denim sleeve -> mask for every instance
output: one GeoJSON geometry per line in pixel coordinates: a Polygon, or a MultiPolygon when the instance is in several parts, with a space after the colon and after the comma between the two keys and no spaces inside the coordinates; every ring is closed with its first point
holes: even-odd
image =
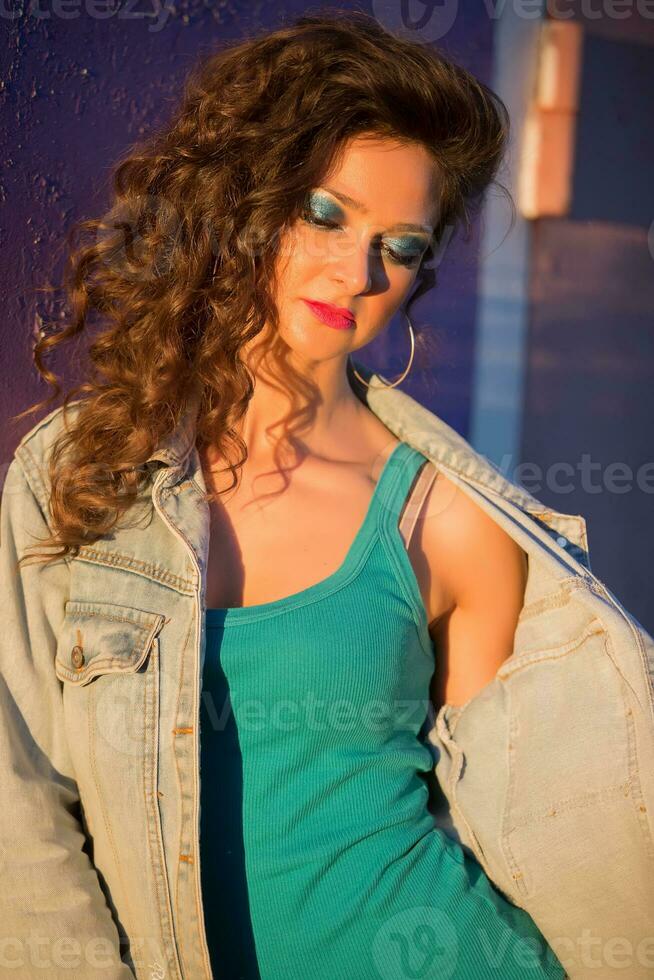
{"type": "Polygon", "coordinates": [[[69,585],[69,564],[61,560],[51,564],[29,563],[17,568],[17,560],[27,549],[49,534],[48,524],[19,458],[14,457],[7,470],[0,503],[0,579],[2,618],[0,633],[0,938],[0,975],[24,980],[69,978],[127,980],[135,975],[121,960],[119,935],[93,863],[85,851],[86,837],[81,820],[81,802],[65,735],[60,681],[53,672],[57,633],[61,627],[69,585]]]}

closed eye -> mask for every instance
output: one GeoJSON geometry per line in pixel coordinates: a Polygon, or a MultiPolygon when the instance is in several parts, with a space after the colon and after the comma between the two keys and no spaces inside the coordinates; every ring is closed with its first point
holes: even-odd
{"type": "MultiPolygon", "coordinates": [[[[410,268],[418,264],[422,256],[422,252],[409,252],[402,254],[396,251],[385,244],[381,244],[381,248],[376,248],[376,250],[385,251],[392,261],[405,267],[410,268]]],[[[303,220],[310,224],[326,230],[330,230],[337,229],[341,227],[338,223],[319,218],[314,215],[309,211],[305,211],[302,216],[303,220]]]]}

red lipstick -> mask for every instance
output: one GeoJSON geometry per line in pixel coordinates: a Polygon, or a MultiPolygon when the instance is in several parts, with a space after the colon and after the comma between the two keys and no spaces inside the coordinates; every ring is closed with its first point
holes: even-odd
{"type": "Polygon", "coordinates": [[[356,321],[353,313],[345,308],[337,307],[331,304],[307,300],[303,299],[311,311],[325,324],[335,329],[353,329],[356,321]]]}

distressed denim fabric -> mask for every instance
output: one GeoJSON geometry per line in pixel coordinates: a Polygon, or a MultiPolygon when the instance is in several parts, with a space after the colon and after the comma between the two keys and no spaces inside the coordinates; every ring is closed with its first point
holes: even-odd
{"type": "MultiPolygon", "coordinates": [[[[0,514],[0,578],[4,610],[0,644],[0,863],[0,974],[18,978],[103,978],[107,980],[211,980],[201,896],[199,859],[199,713],[206,638],[203,618],[210,511],[199,495],[206,490],[195,442],[193,408],[147,463],[151,478],[125,524],[64,562],[15,568],[16,558],[48,530],[47,456],[64,423],[61,408],[51,413],[22,438],[5,477],[0,514]]],[[[463,707],[442,706],[429,733],[436,777],[449,806],[450,831],[471,851],[499,889],[531,915],[571,977],[646,977],[654,970],[654,698],[653,691],[654,641],[590,570],[584,519],[550,510],[508,479],[439,418],[398,389],[368,390],[368,406],[393,433],[423,453],[515,538],[528,554],[528,581],[512,654],[491,682],[463,707]]],[[[361,374],[378,383],[383,379],[356,365],[361,374]]]]}

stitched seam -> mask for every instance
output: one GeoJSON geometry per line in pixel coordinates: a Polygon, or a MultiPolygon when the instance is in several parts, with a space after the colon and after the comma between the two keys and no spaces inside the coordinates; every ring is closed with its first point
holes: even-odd
{"type": "MultiPolygon", "coordinates": [[[[582,640],[593,632],[590,628],[594,622],[600,625],[596,632],[603,632],[605,639],[605,649],[615,668],[632,692],[639,707],[643,708],[638,695],[624,674],[619,663],[613,653],[613,646],[609,642],[610,632],[601,615],[596,614],[587,628],[587,633],[581,635],[582,640]]],[[[508,660],[500,667],[500,671],[504,670],[507,675],[511,672],[538,660],[536,656],[531,656],[540,652],[540,648],[535,648],[519,655],[519,663],[512,666],[508,660]],[[522,656],[529,659],[522,663],[522,656]]],[[[565,589],[583,592],[586,587],[601,598],[607,598],[595,590],[593,581],[577,578],[565,580],[565,589]]],[[[631,632],[635,635],[638,647],[644,655],[640,634],[627,619],[631,632]]],[[[648,694],[650,689],[649,678],[649,673],[645,665],[645,684],[648,694]]],[[[544,648],[544,652],[556,651],[557,647],[544,648]]],[[[562,655],[571,650],[567,647],[559,651],[562,655]]],[[[615,603],[610,603],[611,607],[615,607],[615,603]]],[[[641,658],[641,667],[644,662],[641,658]]],[[[553,659],[552,657],[544,659],[553,659]]]]}
{"type": "Polygon", "coordinates": [[[176,955],[176,944],[173,925],[164,852],[160,809],[157,788],[159,752],[160,678],[160,648],[155,638],[151,669],[145,680],[144,689],[144,761],[144,795],[146,811],[150,811],[152,821],[148,838],[151,849],[151,858],[156,864],[156,887],[160,910],[160,922],[162,926],[162,937],[167,944],[166,957],[172,954],[173,966],[176,975],[180,977],[180,968],[176,955]],[[148,744],[148,731],[152,731],[152,736],[148,744]]]}
{"type": "Polygon", "coordinates": [[[48,517],[48,496],[41,472],[36,459],[26,444],[18,447],[15,454],[19,459],[21,463],[24,475],[40,506],[49,530],[52,530],[48,517]]]}
{"type": "MultiPolygon", "coordinates": [[[[654,684],[652,680],[648,656],[644,646],[640,630],[635,625],[631,618],[612,597],[598,580],[592,579],[588,584],[592,592],[599,597],[608,602],[612,609],[616,610],[623,621],[627,623],[631,634],[635,640],[639,655],[639,660],[644,677],[650,715],[654,718],[654,684]]],[[[637,698],[639,706],[641,701],[637,698]]]]}
{"type": "Polygon", "coordinates": [[[171,487],[168,487],[166,492],[171,495],[177,495],[184,490],[191,487],[195,481],[192,479],[186,479],[180,483],[171,487]]]}
{"type": "Polygon", "coordinates": [[[437,730],[441,739],[447,747],[451,760],[451,765],[448,777],[448,784],[450,796],[450,806],[453,817],[457,817],[460,823],[465,827],[468,838],[468,846],[472,851],[479,863],[487,870],[484,852],[465,815],[460,807],[457,792],[457,786],[461,779],[465,761],[463,750],[454,739],[447,718],[443,715],[437,723],[437,730]]]}
{"type": "Polygon", "coordinates": [[[501,679],[543,660],[556,660],[574,651],[590,637],[605,632],[603,625],[599,619],[594,618],[579,634],[565,644],[557,644],[551,647],[537,647],[532,650],[524,651],[517,655],[513,663],[513,656],[503,662],[495,675],[501,679]]]}
{"type": "MultiPolygon", "coordinates": [[[[420,436],[415,438],[415,421],[408,425],[402,420],[388,418],[380,406],[375,412],[399,436],[415,448],[414,442],[419,442],[419,451],[439,467],[448,469],[465,479],[476,479],[470,474],[481,467],[490,471],[489,482],[474,480],[481,486],[499,493],[505,493],[514,501],[518,499],[527,503],[532,501],[540,507],[540,502],[521,487],[510,482],[490,460],[468,447],[462,437],[438,418],[440,432],[433,438],[420,436]],[[443,431],[444,426],[451,431],[443,431]]],[[[427,415],[434,415],[425,409],[427,415]]]]}
{"type": "MultiPolygon", "coordinates": [[[[362,572],[368,560],[373,549],[379,540],[378,528],[373,526],[373,530],[358,559],[354,560],[350,570],[343,572],[344,578],[340,579],[342,565],[333,573],[326,578],[307,588],[311,590],[310,595],[300,597],[303,590],[290,596],[284,597],[280,600],[272,600],[272,603],[282,602],[287,603],[279,608],[267,610],[260,610],[255,607],[236,607],[244,613],[251,608],[257,619],[270,619],[310,604],[323,601],[352,583],[362,572]],[[328,587],[326,583],[334,577],[339,577],[339,581],[328,587]]],[[[222,626],[224,628],[237,628],[240,623],[251,622],[250,618],[244,615],[237,620],[226,619],[222,626]]]]}
{"type": "Polygon", "coordinates": [[[100,672],[108,666],[112,667],[115,665],[117,668],[116,673],[131,673],[134,666],[134,660],[126,661],[105,658],[91,661],[88,670],[74,671],[57,661],[57,665],[61,673],[64,674],[66,679],[77,681],[81,681],[96,676],[95,670],[100,672]]]}
{"type": "Polygon", "coordinates": [[[528,811],[518,822],[514,822],[508,834],[523,827],[551,821],[553,817],[590,806],[615,797],[625,798],[625,788],[631,786],[631,779],[625,782],[613,784],[598,790],[556,800],[551,805],[545,812],[528,811]]]}
{"type": "MultiPolygon", "coordinates": [[[[654,858],[654,843],[646,812],[640,779],[638,760],[638,746],[633,715],[633,710],[631,705],[625,713],[625,722],[628,746],[629,782],[634,791],[632,794],[636,812],[636,817],[643,834],[650,859],[654,858]]],[[[615,665],[615,658],[608,650],[610,639],[607,633],[605,637],[605,647],[607,647],[607,654],[615,665]]],[[[631,687],[621,675],[624,684],[631,691],[631,687]]],[[[627,699],[623,698],[626,705],[627,699]]]]}
{"type": "Polygon", "coordinates": [[[213,977],[206,931],[206,920],[204,914],[201,877],[200,830],[200,719],[200,707],[198,699],[202,684],[202,678],[200,674],[200,646],[203,630],[202,619],[199,602],[195,599],[193,624],[196,629],[198,647],[194,647],[193,700],[192,698],[194,727],[197,720],[197,729],[193,735],[192,746],[192,819],[191,823],[193,855],[191,859],[191,882],[194,887],[195,907],[201,950],[200,949],[202,963],[206,977],[213,977]],[[202,922],[202,930],[198,927],[202,922]]]}
{"type": "Polygon", "coordinates": [[[184,579],[181,584],[169,581],[167,576],[163,574],[159,575],[152,574],[117,563],[112,563],[100,560],[96,560],[85,556],[77,556],[68,560],[73,561],[80,561],[103,568],[112,568],[129,574],[133,574],[145,579],[150,582],[155,582],[169,588],[182,595],[193,595],[193,587],[184,588],[184,579]]]}
{"type": "Polygon", "coordinates": [[[95,726],[96,692],[92,686],[88,693],[87,717],[89,728],[89,760],[103,821],[119,878],[131,928],[134,928],[135,922],[130,902],[129,891],[126,887],[122,867],[107,812],[98,774],[94,749],[96,732],[95,726]]]}
{"type": "MultiPolygon", "coordinates": [[[[152,780],[153,766],[148,744],[148,728],[151,720],[148,711],[148,676],[146,675],[143,686],[142,710],[143,724],[143,742],[142,746],[143,772],[142,787],[147,827],[147,842],[150,849],[150,859],[155,880],[154,884],[158,909],[159,923],[161,927],[163,919],[157,876],[153,858],[150,821],[151,811],[148,802],[148,796],[152,794],[152,780]]],[[[153,727],[153,736],[156,741],[156,732],[153,727]]]]}
{"type": "Polygon", "coordinates": [[[515,741],[517,735],[516,728],[516,717],[513,705],[512,690],[508,689],[508,697],[509,717],[507,752],[507,763],[509,775],[503,808],[501,836],[500,845],[506,861],[510,877],[514,881],[517,891],[523,895],[529,893],[524,877],[524,872],[520,869],[508,838],[509,832],[509,815],[513,806],[516,788],[515,741]]]}
{"type": "Polygon", "coordinates": [[[75,558],[110,567],[115,567],[141,574],[148,578],[174,586],[183,587],[191,590],[194,586],[194,581],[180,576],[159,565],[136,558],[117,551],[109,552],[87,546],[81,546],[75,558]]]}
{"type": "MultiPolygon", "coordinates": [[[[97,670],[104,667],[116,665],[120,668],[125,665],[119,672],[130,672],[130,668],[134,667],[135,663],[139,659],[146,649],[146,644],[152,633],[152,627],[145,627],[146,633],[140,646],[134,647],[127,657],[122,656],[100,657],[93,658],[88,665],[88,669],[80,672],[74,671],[64,665],[61,660],[57,659],[56,663],[67,678],[73,680],[89,678],[97,670]]],[[[111,617],[100,617],[120,621],[134,622],[130,620],[124,620],[111,617]]],[[[88,614],[92,616],[99,616],[99,614],[88,614]]]]}
{"type": "Polygon", "coordinates": [[[153,624],[148,624],[144,625],[143,623],[131,618],[118,616],[101,612],[88,611],[84,610],[77,610],[74,604],[69,605],[70,614],[70,618],[98,618],[114,622],[126,622],[131,624],[142,630],[150,630],[153,624]]]}
{"type": "MultiPolygon", "coordinates": [[[[187,546],[191,554],[195,557],[195,551],[189,539],[182,529],[178,524],[174,524],[177,532],[187,546]]],[[[190,588],[195,589],[195,582],[192,580],[182,580],[177,576],[174,577],[177,578],[190,588]]],[[[163,510],[163,501],[161,493],[159,496],[159,501],[163,510]]]]}
{"type": "MultiPolygon", "coordinates": [[[[176,771],[178,788],[178,825],[180,829],[180,837],[177,848],[177,853],[181,855],[181,829],[183,825],[184,811],[184,787],[177,754],[174,735],[171,749],[176,771]]],[[[184,682],[185,656],[193,627],[194,619],[191,619],[182,648],[180,674],[180,680],[177,693],[176,720],[179,718],[181,694],[184,682]]],[[[180,892],[180,876],[181,860],[176,860],[176,867],[174,903],[176,922],[180,922],[179,896],[180,892]]],[[[181,945],[178,951],[183,976],[186,976],[188,968],[185,964],[183,952],[181,945]]]]}
{"type": "Polygon", "coordinates": [[[564,585],[559,592],[549,595],[523,606],[519,618],[519,622],[524,622],[543,612],[562,607],[569,604],[571,597],[567,588],[564,585]]]}
{"type": "MultiPolygon", "coordinates": [[[[198,587],[194,587],[194,615],[193,624],[197,628],[199,638],[203,628],[200,619],[199,600],[201,581],[200,563],[194,550],[187,537],[177,523],[167,514],[163,505],[163,495],[156,483],[153,489],[153,505],[160,515],[163,523],[168,525],[169,529],[185,543],[197,567],[199,578],[198,587]]],[[[198,831],[197,822],[195,816],[196,804],[199,800],[199,761],[196,757],[196,748],[198,744],[198,734],[196,733],[193,745],[193,762],[191,769],[193,770],[191,824],[195,824],[192,831],[194,842],[198,831]]],[[[198,864],[191,870],[192,878],[189,886],[194,886],[196,907],[195,911],[199,922],[203,917],[200,874],[198,864]]],[[[200,935],[202,949],[201,956],[205,974],[209,978],[212,974],[206,938],[200,935]]],[[[197,697],[200,684],[197,675],[199,664],[198,656],[195,656],[196,672],[193,679],[194,693],[192,703],[195,718],[197,704],[197,697]]],[[[177,874],[179,879],[180,864],[185,858],[180,854],[177,863],[177,874]]],[[[193,863],[192,857],[189,863],[193,863]]]]}

